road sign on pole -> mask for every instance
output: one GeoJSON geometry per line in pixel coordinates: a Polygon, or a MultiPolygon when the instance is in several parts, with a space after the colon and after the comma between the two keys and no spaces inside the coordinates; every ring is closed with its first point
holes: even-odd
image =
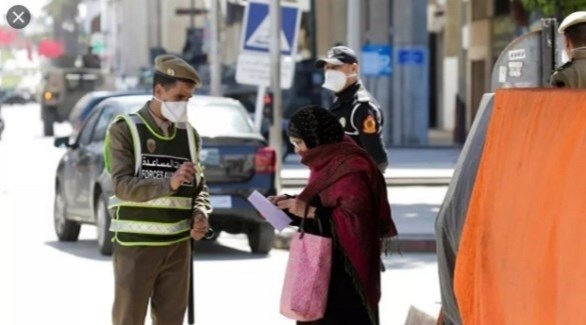
{"type": "Polygon", "coordinates": [[[269,137],[270,144],[276,152],[275,188],[278,194],[281,192],[281,174],[282,158],[281,145],[283,140],[281,135],[282,133],[281,121],[282,117],[282,99],[280,86],[281,82],[281,56],[284,48],[289,50],[289,55],[294,54],[293,48],[296,48],[296,43],[288,46],[283,46],[283,29],[279,30],[279,26],[282,26],[283,16],[281,9],[281,0],[271,0],[270,7],[270,48],[271,86],[273,93],[273,125],[271,125],[269,137]]]}
{"type": "MultiPolygon", "coordinates": [[[[241,52],[238,59],[236,75],[236,82],[243,84],[262,86],[269,86],[271,82],[270,46],[271,42],[271,22],[269,12],[269,2],[256,0],[247,2],[243,22],[244,24],[240,48],[241,52]]],[[[282,4],[280,12],[281,14],[279,40],[281,52],[281,88],[286,89],[290,88],[293,83],[295,58],[297,50],[297,41],[301,15],[300,9],[296,6],[288,4],[282,4]]]]}

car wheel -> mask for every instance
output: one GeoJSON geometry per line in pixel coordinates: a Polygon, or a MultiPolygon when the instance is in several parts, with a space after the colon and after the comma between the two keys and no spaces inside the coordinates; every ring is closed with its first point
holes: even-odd
{"type": "Polygon", "coordinates": [[[97,239],[100,253],[104,255],[108,256],[112,254],[112,240],[113,234],[109,231],[111,219],[108,209],[107,204],[107,199],[103,193],[99,195],[95,204],[95,216],[97,232],[97,239]]]}
{"type": "Polygon", "coordinates": [[[54,225],[55,231],[59,241],[77,241],[81,227],[79,223],[72,221],[68,220],[66,216],[66,204],[63,195],[58,186],[55,194],[54,207],[54,225]]]}
{"type": "Polygon", "coordinates": [[[252,253],[265,255],[268,254],[273,246],[275,235],[274,228],[270,224],[266,223],[256,225],[250,229],[248,235],[249,245],[251,249],[252,253]]]}

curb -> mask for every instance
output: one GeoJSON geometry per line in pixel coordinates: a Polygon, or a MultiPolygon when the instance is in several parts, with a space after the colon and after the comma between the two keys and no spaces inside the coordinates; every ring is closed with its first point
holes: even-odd
{"type": "MultiPolygon", "coordinates": [[[[401,253],[436,253],[436,242],[434,234],[407,234],[405,235],[399,235],[397,241],[397,245],[401,253]]],[[[274,241],[273,248],[277,249],[288,250],[290,246],[291,237],[297,232],[293,231],[286,231],[281,233],[277,233],[274,241]]]]}

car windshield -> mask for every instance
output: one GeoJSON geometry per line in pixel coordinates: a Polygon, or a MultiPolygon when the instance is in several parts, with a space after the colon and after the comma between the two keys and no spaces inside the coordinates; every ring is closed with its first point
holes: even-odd
{"type": "Polygon", "coordinates": [[[224,135],[238,133],[254,133],[253,127],[249,117],[244,108],[237,105],[225,104],[214,104],[191,106],[188,112],[189,120],[199,133],[206,136],[224,135]]]}
{"type": "MultiPolygon", "coordinates": [[[[213,102],[198,105],[191,102],[188,108],[188,117],[190,122],[202,136],[211,137],[222,135],[245,134],[255,134],[253,125],[248,114],[244,108],[238,104],[213,102]]],[[[129,103],[125,105],[124,109],[126,114],[135,112],[140,108],[141,104],[134,105],[129,103]]]]}

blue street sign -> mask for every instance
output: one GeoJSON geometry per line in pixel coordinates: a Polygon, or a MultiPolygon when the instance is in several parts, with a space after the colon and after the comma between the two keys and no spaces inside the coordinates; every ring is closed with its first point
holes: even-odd
{"type": "MultiPolygon", "coordinates": [[[[251,52],[270,53],[270,29],[269,4],[264,2],[259,2],[249,1],[245,12],[243,33],[241,45],[241,50],[251,52]]],[[[297,49],[297,39],[300,22],[300,11],[298,7],[282,4],[281,26],[281,37],[280,39],[282,55],[294,56],[297,49]]]]}
{"type": "Polygon", "coordinates": [[[401,49],[398,53],[398,63],[401,65],[423,65],[426,61],[426,50],[422,49],[401,49]]]}
{"type": "Polygon", "coordinates": [[[392,76],[392,47],[388,45],[375,45],[369,44],[364,46],[363,46],[361,55],[360,66],[361,74],[365,76],[392,76]]]}

